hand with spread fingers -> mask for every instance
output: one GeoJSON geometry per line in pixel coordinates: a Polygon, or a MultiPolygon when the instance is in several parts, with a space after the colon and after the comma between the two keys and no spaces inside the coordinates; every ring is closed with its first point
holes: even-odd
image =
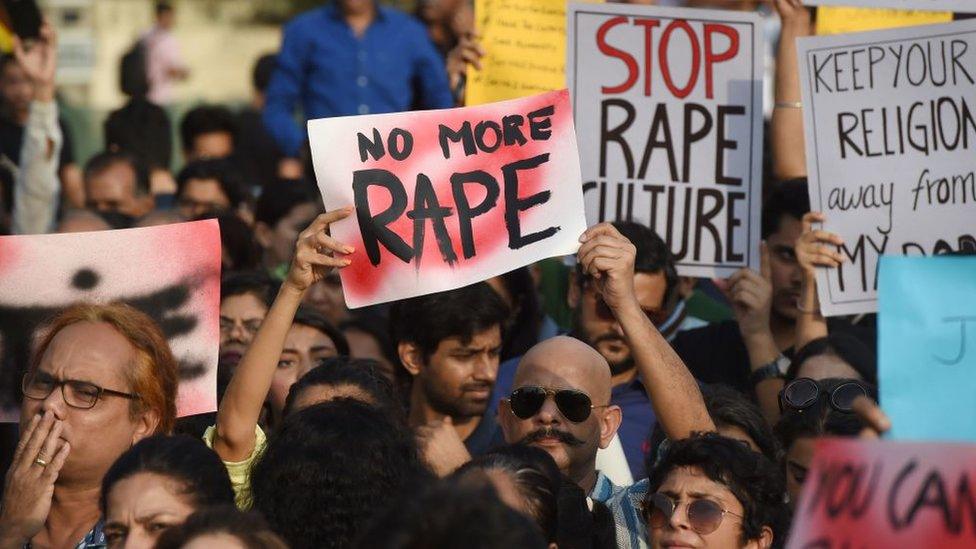
{"type": "Polygon", "coordinates": [[[43,527],[50,511],[54,492],[54,485],[70,451],[70,445],[59,437],[65,424],[49,411],[42,416],[34,416],[17,445],[11,466],[7,473],[0,517],[0,547],[19,547],[29,542],[43,527]]]}
{"type": "Polygon", "coordinates": [[[332,223],[349,217],[354,209],[348,207],[318,215],[307,228],[300,233],[295,246],[295,251],[285,284],[294,289],[303,292],[316,283],[324,279],[333,268],[342,268],[350,265],[350,260],[342,256],[355,252],[354,248],[339,242],[326,233],[332,223]]]}
{"type": "Polygon", "coordinates": [[[610,309],[615,312],[627,305],[634,305],[639,308],[634,286],[634,268],[637,248],[610,223],[601,223],[586,230],[580,238],[581,245],[577,254],[579,262],[585,274],[592,277],[597,289],[610,309]]]}
{"type": "Polygon", "coordinates": [[[482,66],[480,60],[484,57],[485,52],[479,41],[480,37],[475,33],[469,33],[462,36],[457,45],[448,54],[446,63],[446,67],[449,78],[449,84],[452,89],[456,89],[469,64],[477,70],[481,70],[482,66]]]}

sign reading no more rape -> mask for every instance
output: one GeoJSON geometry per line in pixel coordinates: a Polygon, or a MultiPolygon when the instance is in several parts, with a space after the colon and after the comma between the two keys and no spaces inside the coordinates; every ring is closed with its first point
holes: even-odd
{"type": "Polygon", "coordinates": [[[721,11],[658,8],[638,6],[570,4],[568,17],[567,82],[571,89],[580,148],[584,195],[588,223],[629,219],[650,226],[669,244],[681,274],[692,276],[726,276],[745,265],[758,269],[762,136],[762,22],[758,15],[721,11]]]}
{"type": "Polygon", "coordinates": [[[525,98],[466,108],[312,120],[307,124],[316,176],[328,211],[354,204],[357,214],[332,225],[331,236],[355,248],[350,266],[340,271],[347,306],[353,308],[457,288],[496,276],[547,257],[574,253],[585,228],[577,147],[566,89],[525,98]]]}
{"type": "Polygon", "coordinates": [[[825,229],[839,234],[846,243],[839,249],[848,259],[840,268],[818,272],[818,288],[822,311],[828,315],[865,313],[876,311],[877,267],[880,255],[933,255],[960,249],[976,250],[976,36],[976,20],[856,34],[800,39],[798,46],[803,97],[806,150],[811,208],[826,213],[825,229]]]}

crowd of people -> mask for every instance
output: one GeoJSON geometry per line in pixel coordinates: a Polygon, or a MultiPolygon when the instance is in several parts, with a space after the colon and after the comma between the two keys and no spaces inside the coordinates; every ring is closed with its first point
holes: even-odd
{"type": "MultiPolygon", "coordinates": [[[[839,236],[813,228],[825,216],[809,210],[795,38],[812,33],[811,10],[796,0],[772,1],[781,23],[764,192],[761,268],[714,281],[679,276],[667,244],[648,227],[632,222],[599,223],[580,235],[576,257],[547,261],[462,288],[353,311],[346,308],[338,275],[353,249],[329,236],[329,225],[353,214],[351,207],[324,213],[310,164],[307,139],[294,112],[313,118],[458,106],[466,69],[484,54],[465,0],[422,0],[414,17],[370,0],[336,0],[295,18],[284,29],[281,51],[254,64],[254,101],[239,113],[217,104],[194,107],[177,124],[184,165],[174,172],[168,102],[173,83],[189,74],[172,41],[173,7],[159,2],[157,27],[127,53],[119,71],[128,102],[106,119],[104,150],[78,167],[55,103],[56,32],[45,23],[39,37],[0,59],[0,228],[11,234],[108,230],[207,219],[219,221],[222,245],[217,413],[176,418],[177,365],[161,330],[148,316],[125,304],[76,304],[48,321],[23,375],[20,432],[0,503],[0,547],[487,548],[661,547],[782,548],[819,437],[877,437],[891,426],[877,405],[874,316],[826,319],[818,310],[816,271],[840,266],[839,236]]],[[[685,5],[754,10],[759,2],[690,0],[685,5]]]]}

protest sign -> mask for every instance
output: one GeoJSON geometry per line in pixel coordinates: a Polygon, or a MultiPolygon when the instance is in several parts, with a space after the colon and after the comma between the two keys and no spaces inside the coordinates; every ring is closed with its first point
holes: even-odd
{"type": "Polygon", "coordinates": [[[567,27],[568,39],[567,82],[571,90],[580,149],[587,220],[591,224],[604,221],[631,220],[650,226],[670,245],[681,274],[691,276],[725,276],[746,265],[758,269],[762,136],[762,20],[758,15],[723,11],[671,9],[640,6],[570,4],[567,27]]]}
{"type": "Polygon", "coordinates": [[[456,288],[499,275],[544,258],[576,252],[579,237],[585,229],[577,148],[567,90],[468,108],[312,120],[308,126],[314,169],[327,210],[355,205],[356,215],[331,225],[332,237],[355,248],[349,267],[340,271],[347,306],[352,308],[456,288]]]}
{"type": "Polygon", "coordinates": [[[976,12],[976,4],[971,0],[802,0],[805,5],[824,5],[866,7],[880,7],[907,10],[948,11],[964,13],[969,12],[976,12]]]}
{"type": "Polygon", "coordinates": [[[547,91],[563,89],[565,85],[565,48],[566,0],[475,0],[475,20],[485,55],[480,61],[482,69],[478,70],[468,65],[465,104],[475,105],[528,96],[547,91]]]}
{"type": "Polygon", "coordinates": [[[877,265],[880,254],[933,255],[961,248],[976,249],[976,153],[976,20],[850,35],[801,38],[798,43],[811,209],[826,213],[825,229],[839,234],[845,240],[839,251],[849,260],[836,269],[821,269],[818,273],[818,288],[822,311],[829,316],[876,311],[877,265]]]}
{"type": "Polygon", "coordinates": [[[879,290],[879,381],[881,404],[894,423],[890,436],[897,439],[976,441],[976,406],[972,397],[976,392],[976,257],[888,257],[881,260],[879,290]]]}
{"type": "Polygon", "coordinates": [[[952,22],[953,14],[949,12],[910,10],[900,10],[885,8],[860,8],[824,6],[817,8],[816,21],[816,35],[825,35],[849,33],[952,22]]]}
{"type": "Polygon", "coordinates": [[[875,440],[835,439],[817,439],[814,458],[795,512],[787,548],[792,549],[849,549],[934,548],[945,549],[970,548],[976,545],[976,446],[955,444],[910,443],[875,440]]]}
{"type": "Polygon", "coordinates": [[[143,228],[82,233],[0,237],[0,408],[0,414],[7,421],[16,419],[19,410],[21,378],[27,367],[32,343],[40,326],[69,305],[79,302],[107,303],[121,301],[145,312],[157,322],[166,337],[179,364],[179,392],[176,409],[181,416],[210,412],[216,410],[216,369],[218,356],[221,247],[219,228],[215,220],[143,228]]]}

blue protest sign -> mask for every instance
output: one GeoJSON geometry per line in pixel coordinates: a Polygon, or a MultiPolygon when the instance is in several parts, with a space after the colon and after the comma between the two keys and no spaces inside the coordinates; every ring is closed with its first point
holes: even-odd
{"type": "Polygon", "coordinates": [[[892,438],[907,440],[941,440],[976,441],[976,257],[947,256],[931,257],[904,257],[884,256],[881,261],[879,288],[879,385],[881,405],[893,422],[892,438]]]}

